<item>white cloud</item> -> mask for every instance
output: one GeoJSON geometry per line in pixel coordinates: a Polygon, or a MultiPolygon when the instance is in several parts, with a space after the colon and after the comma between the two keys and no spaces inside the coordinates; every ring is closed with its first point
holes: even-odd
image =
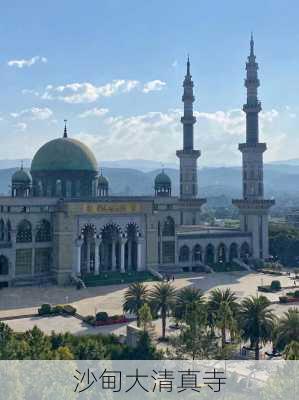
{"type": "Polygon", "coordinates": [[[31,89],[22,89],[21,93],[24,95],[29,94],[31,94],[38,97],[40,95],[39,92],[31,89]]]}
{"type": "Polygon", "coordinates": [[[143,92],[146,93],[148,93],[154,91],[161,91],[166,84],[166,83],[160,80],[152,80],[154,81],[150,81],[144,84],[143,88],[143,92]]]}
{"type": "Polygon", "coordinates": [[[131,91],[139,85],[139,81],[133,80],[113,80],[113,81],[102,86],[95,86],[89,82],[77,83],[72,83],[64,85],[57,86],[49,85],[47,86],[42,98],[48,100],[60,100],[70,104],[89,103],[95,102],[99,97],[110,97],[118,93],[126,93],[131,91]]]}
{"type": "Polygon", "coordinates": [[[14,125],[17,131],[20,132],[25,132],[27,128],[27,124],[23,122],[19,122],[21,123],[16,123],[18,124],[14,125]]]}
{"type": "Polygon", "coordinates": [[[50,118],[53,114],[52,110],[46,107],[44,108],[33,107],[30,109],[26,109],[22,110],[19,112],[14,112],[9,115],[14,118],[21,118],[19,117],[29,118],[33,120],[46,120],[50,118]]]}
{"type": "Polygon", "coordinates": [[[106,108],[94,108],[84,111],[83,113],[79,114],[79,118],[96,117],[101,117],[108,113],[110,111],[106,108]]]}
{"type": "Polygon", "coordinates": [[[176,68],[178,65],[178,60],[174,60],[172,64],[170,65],[174,68],[176,68]]]}
{"type": "Polygon", "coordinates": [[[21,69],[25,67],[30,67],[37,63],[47,63],[47,58],[42,56],[35,56],[29,59],[12,60],[8,61],[7,65],[10,67],[16,67],[21,69]]]}

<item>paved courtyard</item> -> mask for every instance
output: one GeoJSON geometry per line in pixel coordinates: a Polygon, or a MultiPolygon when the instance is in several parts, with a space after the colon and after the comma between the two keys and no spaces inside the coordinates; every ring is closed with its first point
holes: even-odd
{"type": "MultiPolygon", "coordinates": [[[[109,286],[89,288],[80,290],[55,286],[43,287],[8,288],[0,290],[0,317],[25,315],[37,313],[37,309],[42,303],[59,304],[68,303],[73,304],[82,316],[91,315],[103,310],[110,314],[121,314],[123,297],[128,285],[119,285],[117,286],[109,286]]],[[[265,284],[270,284],[273,279],[278,279],[283,286],[293,286],[293,281],[285,276],[274,278],[270,275],[250,273],[231,272],[233,273],[193,274],[177,277],[173,283],[177,289],[192,285],[207,293],[217,287],[222,288],[231,288],[240,299],[249,295],[256,295],[258,285],[265,284]]],[[[24,319],[15,319],[7,322],[15,331],[22,331],[31,328],[35,325],[39,326],[42,330],[49,333],[53,330],[61,332],[69,331],[76,334],[105,333],[125,334],[126,329],[125,325],[117,326],[92,328],[73,317],[57,317],[45,318],[33,317],[24,319]]],[[[276,315],[280,315],[290,307],[290,305],[273,304],[276,315]]],[[[276,301],[283,292],[266,294],[271,301],[276,301]]],[[[156,283],[146,283],[150,287],[156,283]]]]}

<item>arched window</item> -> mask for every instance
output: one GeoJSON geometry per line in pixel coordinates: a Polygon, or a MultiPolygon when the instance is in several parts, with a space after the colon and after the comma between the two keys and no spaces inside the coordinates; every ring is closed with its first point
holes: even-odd
{"type": "Polygon", "coordinates": [[[175,225],[174,221],[172,217],[168,216],[165,221],[163,226],[162,235],[165,236],[175,236],[175,225]]]}
{"type": "Polygon", "coordinates": [[[70,198],[71,196],[72,198],[72,182],[68,180],[67,182],[66,180],[66,197],[70,198]]]}
{"type": "Polygon", "coordinates": [[[81,189],[80,181],[78,181],[80,180],[76,181],[75,191],[75,195],[76,197],[80,197],[80,193],[81,189]]]}
{"type": "Polygon", "coordinates": [[[24,220],[20,222],[17,228],[16,242],[22,242],[20,243],[32,242],[32,228],[30,222],[26,220],[24,220]]]}
{"type": "Polygon", "coordinates": [[[5,239],[5,225],[3,219],[1,219],[0,222],[0,241],[4,241],[5,239]]]}
{"type": "Polygon", "coordinates": [[[62,195],[62,182],[59,178],[56,182],[56,196],[61,197],[62,195]]]}
{"type": "Polygon", "coordinates": [[[196,244],[193,249],[193,261],[198,262],[198,261],[202,261],[202,250],[200,245],[198,244],[196,244]]]}
{"type": "Polygon", "coordinates": [[[51,226],[49,222],[45,220],[42,220],[38,225],[36,235],[36,242],[46,242],[51,241],[51,226]]]}
{"type": "Polygon", "coordinates": [[[8,275],[9,273],[9,265],[7,257],[3,256],[5,255],[0,255],[0,275],[8,275]]]}
{"type": "Polygon", "coordinates": [[[189,260],[190,253],[189,248],[187,245],[183,245],[180,249],[179,256],[179,261],[182,262],[188,262],[189,260]]]}

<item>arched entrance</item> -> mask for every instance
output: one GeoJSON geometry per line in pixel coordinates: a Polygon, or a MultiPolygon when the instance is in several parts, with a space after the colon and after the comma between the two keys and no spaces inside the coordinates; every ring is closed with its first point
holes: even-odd
{"type": "Polygon", "coordinates": [[[192,253],[192,257],[194,262],[197,263],[202,261],[202,249],[200,245],[198,244],[196,244],[193,249],[192,253]]]}
{"type": "Polygon", "coordinates": [[[248,243],[246,242],[244,242],[241,246],[240,253],[240,257],[242,261],[247,262],[248,262],[248,260],[250,256],[250,247],[248,243]]]}
{"type": "Polygon", "coordinates": [[[190,256],[190,251],[188,246],[187,245],[183,245],[180,249],[179,256],[179,261],[182,262],[189,262],[190,256]]]}
{"type": "Polygon", "coordinates": [[[9,273],[9,262],[6,256],[2,255],[0,255],[0,275],[8,275],[9,273]]]}
{"type": "Polygon", "coordinates": [[[137,246],[138,238],[140,234],[138,227],[135,223],[129,223],[126,227],[126,232],[127,240],[125,246],[125,270],[127,271],[132,270],[136,271],[137,269],[137,246]]]}
{"type": "Polygon", "coordinates": [[[225,263],[226,261],[226,245],[225,247],[224,243],[222,243],[218,246],[217,261],[219,263],[225,263]]]}
{"type": "Polygon", "coordinates": [[[100,257],[100,261],[101,269],[107,271],[112,270],[110,271],[120,270],[120,250],[121,230],[119,226],[115,224],[111,223],[104,226],[102,230],[102,241],[100,257]]]}
{"type": "Polygon", "coordinates": [[[95,263],[95,240],[96,230],[94,226],[95,225],[88,224],[83,228],[82,232],[83,238],[83,242],[81,252],[81,273],[89,273],[93,271],[94,271],[95,263]]]}
{"type": "Polygon", "coordinates": [[[236,243],[232,243],[230,246],[229,251],[229,260],[231,263],[234,259],[238,259],[238,245],[236,243]]]}
{"type": "Polygon", "coordinates": [[[213,265],[215,261],[215,250],[213,245],[212,244],[208,244],[207,248],[206,246],[205,259],[205,263],[208,265],[213,265]]]}

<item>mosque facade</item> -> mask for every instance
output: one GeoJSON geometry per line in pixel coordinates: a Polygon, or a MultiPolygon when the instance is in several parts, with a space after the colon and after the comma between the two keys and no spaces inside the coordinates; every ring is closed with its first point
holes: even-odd
{"type": "Polygon", "coordinates": [[[137,273],[143,271],[159,271],[164,273],[182,270],[208,270],[218,263],[233,263],[246,264],[252,259],[264,259],[268,258],[268,211],[275,201],[264,199],[263,174],[263,155],[267,144],[259,142],[258,115],[262,108],[257,93],[259,82],[253,39],[251,37],[250,52],[246,66],[246,77],[247,101],[243,108],[246,115],[246,142],[238,145],[243,157],[243,197],[232,202],[240,211],[240,229],[227,229],[200,225],[201,208],[206,200],[199,197],[197,161],[201,154],[194,146],[194,126],[196,119],[193,113],[194,94],[189,58],[183,86],[184,113],[181,119],[183,130],[183,146],[176,153],[180,163],[180,195],[172,196],[170,177],[163,171],[156,176],[153,196],[109,196],[109,182],[98,170],[96,158],[87,145],[69,137],[66,126],[63,136],[44,144],[33,157],[30,173],[22,167],[12,175],[11,196],[0,196],[0,286],[36,283],[52,280],[59,284],[68,284],[72,278],[111,273],[137,273]]]}

